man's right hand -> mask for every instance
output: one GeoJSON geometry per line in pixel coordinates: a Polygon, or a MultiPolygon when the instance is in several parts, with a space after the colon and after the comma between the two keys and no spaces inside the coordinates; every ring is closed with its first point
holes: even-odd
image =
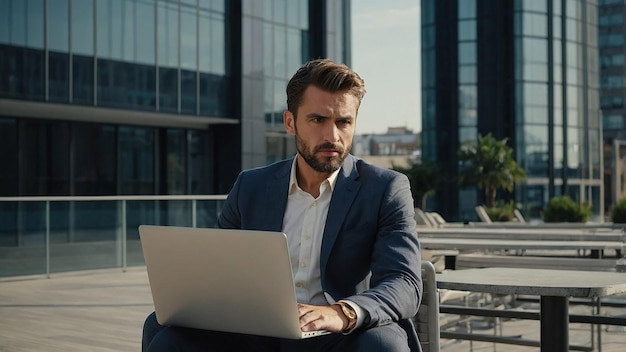
{"type": "Polygon", "coordinates": [[[318,306],[303,304],[298,304],[300,323],[300,327],[303,332],[307,332],[321,330],[337,333],[344,331],[348,326],[349,320],[343,313],[341,307],[337,305],[325,306],[318,306]]]}

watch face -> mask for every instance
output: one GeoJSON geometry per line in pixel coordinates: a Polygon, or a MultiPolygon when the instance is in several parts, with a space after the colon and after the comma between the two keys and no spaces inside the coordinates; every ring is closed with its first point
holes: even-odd
{"type": "Polygon", "coordinates": [[[355,319],[356,317],[356,315],[352,308],[346,304],[343,304],[341,305],[343,313],[350,319],[355,319]]]}

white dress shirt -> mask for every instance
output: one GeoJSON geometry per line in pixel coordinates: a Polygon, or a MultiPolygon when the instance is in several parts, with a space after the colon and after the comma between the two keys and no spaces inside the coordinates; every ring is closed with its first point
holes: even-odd
{"type": "MultiPolygon", "coordinates": [[[[289,187],[288,199],[283,221],[283,231],[287,236],[290,256],[297,300],[300,303],[316,305],[326,305],[335,303],[332,298],[324,294],[321,284],[320,265],[320,256],[323,234],[333,190],[339,170],[332,173],[320,186],[319,196],[315,198],[310,194],[302,190],[298,185],[296,174],[297,157],[292,165],[289,187]]],[[[345,301],[357,312],[357,327],[361,325],[363,318],[362,308],[350,301],[345,301]]]]}

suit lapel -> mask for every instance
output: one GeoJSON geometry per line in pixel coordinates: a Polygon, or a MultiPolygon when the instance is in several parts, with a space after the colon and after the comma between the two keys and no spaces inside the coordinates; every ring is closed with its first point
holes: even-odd
{"type": "Polygon", "coordinates": [[[358,176],[358,172],[356,169],[356,159],[350,155],[343,163],[342,170],[338,175],[330,203],[323,236],[320,260],[320,268],[323,275],[332,248],[339,233],[340,228],[343,223],[348,211],[356,196],[361,185],[357,180],[358,176]]]}

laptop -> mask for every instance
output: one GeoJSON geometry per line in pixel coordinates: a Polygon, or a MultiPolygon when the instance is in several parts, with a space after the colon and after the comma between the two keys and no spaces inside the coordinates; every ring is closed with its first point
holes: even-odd
{"type": "Polygon", "coordinates": [[[140,225],[139,232],[157,319],[160,324],[210,330],[294,339],[300,339],[326,334],[326,331],[302,332],[299,326],[299,317],[286,236],[280,232],[164,226],[140,225]]]}

